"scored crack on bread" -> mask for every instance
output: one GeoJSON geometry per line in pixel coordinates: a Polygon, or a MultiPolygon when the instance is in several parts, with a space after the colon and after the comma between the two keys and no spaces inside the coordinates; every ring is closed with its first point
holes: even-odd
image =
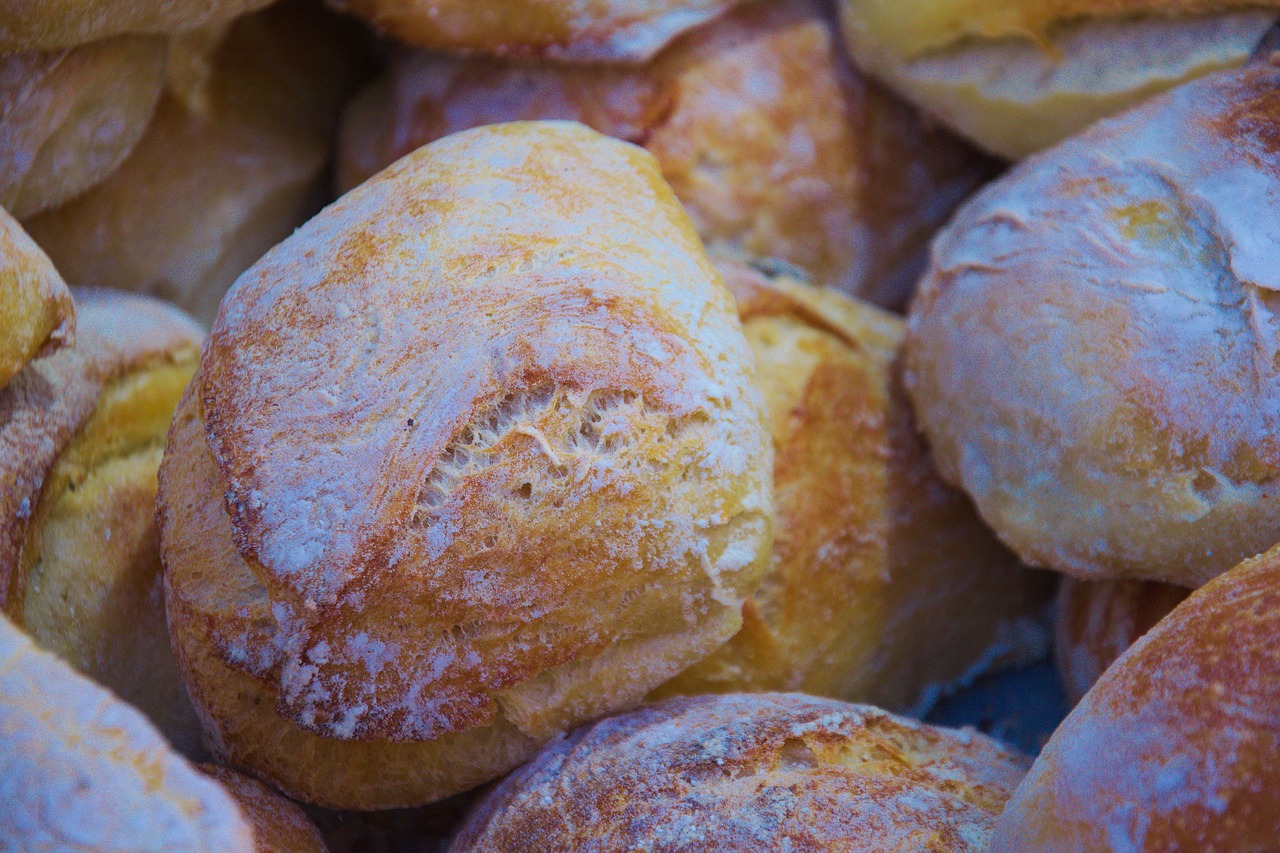
{"type": "Polygon", "coordinates": [[[859,65],[945,124],[995,154],[1016,160],[1066,139],[1098,120],[1119,112],[1179,84],[1245,63],[1256,43],[1280,13],[1280,0],[1068,0],[841,0],[845,36],[859,65]]]}
{"type": "Polygon", "coordinates": [[[201,752],[200,729],[173,659],[166,624],[155,515],[156,474],[173,410],[196,365],[202,333],[191,320],[173,308],[143,297],[114,292],[77,290],[75,296],[80,323],[77,345],[31,363],[0,394],[0,588],[0,608],[43,646],[144,711],[179,750],[191,755],[201,752]]]}
{"type": "Polygon", "coordinates": [[[0,390],[32,359],[73,343],[75,324],[74,304],[69,290],[49,259],[6,210],[0,207],[0,328],[5,331],[0,337],[0,390]]]}
{"type": "Polygon", "coordinates": [[[151,124],[129,157],[107,178],[70,202],[26,221],[27,228],[65,277],[78,283],[151,293],[172,301],[208,325],[224,292],[239,274],[319,207],[323,178],[341,105],[358,80],[363,68],[364,44],[357,26],[309,3],[285,2],[236,23],[184,35],[171,41],[169,79],[151,124]]]}
{"type": "Polygon", "coordinates": [[[143,715],[35,644],[4,617],[0,616],[0,759],[4,796],[0,796],[0,848],[8,850],[76,850],[118,853],[148,849],[218,853],[254,853],[253,834],[230,795],[173,751],[143,715]]]}
{"type": "Polygon", "coordinates": [[[238,805],[242,815],[252,829],[256,853],[328,853],[328,848],[318,829],[301,807],[258,781],[224,767],[205,763],[198,768],[208,776],[216,780],[238,805]]]}
{"type": "Polygon", "coordinates": [[[1169,850],[1263,851],[1274,848],[1280,824],[1280,684],[1280,549],[1274,549],[1229,571],[1192,594],[1109,667],[1055,733],[1018,788],[997,826],[992,851],[1169,850]]]}
{"type": "Polygon", "coordinates": [[[900,380],[900,352],[906,324],[897,316],[780,274],[770,275],[737,259],[717,258],[717,264],[735,296],[769,414],[775,453],[774,481],[776,508],[772,561],[759,589],[744,604],[743,627],[729,643],[661,688],[656,694],[792,690],[923,713],[937,697],[996,666],[1030,663],[1048,653],[1047,631],[1038,621],[1053,589],[1051,576],[1026,569],[984,526],[965,497],[940,481],[918,436],[900,380]]]}
{"type": "Polygon", "coordinates": [[[587,67],[457,58],[404,49],[393,52],[389,74],[369,87],[347,111],[337,154],[339,189],[346,189],[426,142],[472,126],[510,120],[573,119],[609,135],[641,144],[654,155],[709,247],[729,247],[751,256],[782,258],[809,271],[816,281],[894,308],[903,305],[923,265],[926,242],[962,200],[995,172],[993,164],[949,133],[934,129],[911,108],[857,73],[844,55],[832,16],[823,4],[804,0],[751,4],[683,37],[642,68],[587,67]]]}
{"type": "Polygon", "coordinates": [[[161,471],[160,519],[171,632],[216,753],[304,800],[339,808],[386,808],[434,801],[493,779],[571,724],[631,703],[732,636],[768,559],[772,510],[771,455],[762,405],[732,300],[649,154],[567,122],[501,124],[460,133],[418,150],[331,205],[241,277],[224,302],[192,388],[179,408],[161,471]]]}
{"type": "Polygon", "coordinates": [[[556,740],[481,799],[450,848],[451,853],[501,853],[534,849],[591,851],[762,850],[985,851],[996,819],[1029,763],[1023,756],[978,733],[933,727],[864,706],[794,694],[681,697],[601,721],[556,740]]]}
{"type": "Polygon", "coordinates": [[[967,203],[934,242],[932,261],[910,311],[906,383],[941,475],[970,493],[985,520],[1026,562],[1085,578],[1139,578],[1195,587],[1280,539],[1280,181],[1280,67],[1264,63],[1191,82],[1021,164],[967,203]]]}
{"type": "Polygon", "coordinates": [[[123,161],[141,137],[151,119],[163,85],[167,40],[157,36],[123,36],[73,48],[46,52],[32,51],[0,56],[0,205],[21,220],[66,202],[103,179],[123,161]]]}
{"type": "Polygon", "coordinates": [[[744,0],[520,0],[344,0],[347,7],[403,42],[433,49],[498,56],[536,57],[575,62],[644,62],[681,33],[717,17],[744,0]]]}
{"type": "Polygon", "coordinates": [[[0,54],[18,51],[60,49],[124,34],[151,34],[164,35],[227,22],[240,15],[266,5],[273,0],[101,0],[6,0],[0,7],[0,54]]]}

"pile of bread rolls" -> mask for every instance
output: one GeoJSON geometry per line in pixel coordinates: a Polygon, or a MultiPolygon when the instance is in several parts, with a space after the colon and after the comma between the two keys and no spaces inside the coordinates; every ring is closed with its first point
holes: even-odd
{"type": "Polygon", "coordinates": [[[994,0],[355,0],[327,7],[318,0],[15,0],[0,12],[0,850],[223,851],[1085,851],[1273,849],[1280,829],[1280,33],[1280,3],[994,0]],[[1054,665],[1062,690],[1001,700],[961,729],[929,721],[940,698],[976,694],[1003,670],[1054,665]],[[1003,744],[996,720],[1063,702],[1075,705],[1034,743],[1003,744]]]}

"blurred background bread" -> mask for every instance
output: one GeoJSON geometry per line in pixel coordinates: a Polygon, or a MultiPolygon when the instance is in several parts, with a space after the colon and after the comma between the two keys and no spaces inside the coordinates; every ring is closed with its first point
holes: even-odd
{"type": "Polygon", "coordinates": [[[69,47],[122,34],[169,34],[227,22],[244,13],[268,4],[271,0],[132,0],[7,0],[0,8],[0,53],[30,50],[50,50],[69,47]]]}
{"type": "Polygon", "coordinates": [[[0,338],[0,389],[33,358],[50,353],[73,342],[75,325],[74,305],[68,288],[46,255],[7,212],[0,206],[0,326],[5,332],[0,338]]]}

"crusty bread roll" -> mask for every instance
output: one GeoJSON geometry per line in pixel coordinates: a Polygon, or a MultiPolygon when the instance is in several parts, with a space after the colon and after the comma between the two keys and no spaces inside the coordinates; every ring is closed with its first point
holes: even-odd
{"type": "Polygon", "coordinates": [[[76,291],[79,325],[77,345],[31,363],[0,394],[0,607],[43,646],[145,712],[176,748],[190,755],[201,752],[200,728],[171,654],[166,624],[155,515],[156,474],[173,411],[195,368],[202,334],[196,325],[177,310],[144,297],[113,292],[76,291]]]}
{"type": "Polygon", "coordinates": [[[327,845],[315,825],[299,805],[290,801],[258,781],[221,766],[207,764],[199,766],[203,772],[217,781],[236,802],[242,815],[251,827],[257,853],[328,853],[327,845]]]}
{"type": "Polygon", "coordinates": [[[0,7],[0,53],[37,49],[49,50],[73,46],[118,35],[134,33],[168,34],[226,22],[244,13],[266,5],[273,0],[128,0],[6,0],[0,7]]]}
{"type": "Polygon", "coordinates": [[[210,323],[224,292],[239,274],[316,210],[340,104],[357,80],[363,52],[354,26],[310,4],[286,3],[240,21],[224,32],[218,29],[182,36],[172,44],[170,85],[160,101],[154,120],[128,159],[104,181],[67,204],[25,222],[30,232],[68,279],[81,283],[151,293],[171,300],[205,323],[210,323]]]}
{"type": "Polygon", "coordinates": [[[744,850],[920,851],[985,851],[994,822],[1029,763],[1020,755],[975,732],[937,728],[862,706],[794,694],[683,697],[600,721],[553,743],[482,798],[450,849],[452,853],[521,851],[744,850]]]}
{"type": "Polygon", "coordinates": [[[744,0],[347,0],[347,6],[400,40],[423,47],[502,56],[538,56],[567,61],[643,61],[651,57],[675,36],[723,13],[744,0]]]}
{"type": "Polygon", "coordinates": [[[1280,557],[1279,549],[1245,562],[1190,596],[1110,667],[1058,729],[1011,800],[997,828],[993,851],[1195,850],[1254,851],[1273,850],[1280,830],[1280,655],[1280,557]]]}
{"type": "Polygon", "coordinates": [[[781,258],[809,270],[815,280],[894,308],[904,303],[923,264],[925,243],[963,198],[993,173],[990,163],[948,133],[931,129],[914,111],[856,73],[845,58],[829,9],[808,0],[752,4],[680,39],[654,61],[641,68],[593,68],[457,59],[417,50],[394,53],[388,77],[372,85],[347,112],[340,141],[338,179],[343,190],[427,141],[476,125],[519,119],[574,119],[614,136],[642,144],[658,158],[664,174],[710,247],[731,247],[749,255],[781,258]]]}
{"type": "Polygon", "coordinates": [[[102,180],[123,161],[142,135],[153,114],[163,85],[167,40],[157,36],[121,36],[75,48],[44,52],[32,51],[0,56],[0,204],[21,220],[65,202],[102,180]]]}
{"type": "Polygon", "coordinates": [[[910,313],[906,381],[942,476],[969,492],[987,522],[1026,562],[1089,578],[1142,578],[1195,587],[1280,540],[1280,289],[1280,66],[1264,63],[1190,83],[1020,165],[965,205],[934,243],[932,261],[910,313]]]}
{"type": "Polygon", "coordinates": [[[34,357],[50,353],[74,341],[75,318],[73,302],[68,288],[46,255],[8,213],[0,206],[0,328],[5,331],[0,337],[0,389],[34,357]]]}
{"type": "Polygon", "coordinates": [[[1077,703],[1113,662],[1191,593],[1191,589],[1157,582],[1124,580],[1100,581],[1082,581],[1067,577],[1060,583],[1056,607],[1055,634],[1055,654],[1058,670],[1069,701],[1077,703]]]}
{"type": "Polygon", "coordinates": [[[776,504],[772,561],[760,588],[744,604],[743,627],[728,644],[663,687],[659,694],[791,690],[921,712],[939,696],[996,664],[1027,663],[1047,653],[1047,633],[1037,620],[1052,591],[1052,576],[1024,569],[981,523],[968,500],[939,481],[915,428],[900,382],[899,358],[905,323],[894,315],[777,273],[771,277],[737,260],[716,261],[735,296],[769,414],[775,453],[774,481],[776,504]]]}
{"type": "Polygon", "coordinates": [[[772,456],[750,356],[728,293],[649,154],[569,123],[516,123],[465,131],[421,149],[335,202],[243,275],[224,301],[192,387],[179,408],[162,468],[159,505],[170,629],[216,754],[306,801],[339,808],[384,808],[428,802],[475,786],[511,768],[549,737],[584,719],[630,704],[731,637],[769,556],[772,456]]]}
{"type": "Polygon", "coordinates": [[[1277,15],[1278,0],[1038,0],[841,0],[845,36],[859,65],[953,129],[995,154],[1015,160],[1064,140],[1090,125],[1167,89],[1209,73],[1241,65],[1277,15]]]}

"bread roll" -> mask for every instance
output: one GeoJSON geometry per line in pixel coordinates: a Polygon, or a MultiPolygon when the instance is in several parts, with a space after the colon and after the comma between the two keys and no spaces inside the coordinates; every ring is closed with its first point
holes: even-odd
{"type": "Polygon", "coordinates": [[[350,8],[403,42],[431,48],[504,56],[540,56],[559,60],[640,62],[649,58],[678,34],[716,17],[744,0],[536,0],[347,0],[350,8]]]}
{"type": "Polygon", "coordinates": [[[0,394],[0,608],[46,648],[142,710],[181,752],[201,753],[200,729],[175,665],[168,641],[154,512],[157,471],[174,408],[195,367],[201,334],[195,324],[176,310],[143,297],[103,291],[77,291],[79,330],[77,346],[31,363],[0,394]]]}
{"type": "Polygon", "coordinates": [[[663,687],[659,694],[791,690],[923,712],[937,697],[996,664],[1027,663],[1047,653],[1046,631],[1035,621],[1052,590],[1051,577],[1024,569],[981,523],[968,500],[939,481],[917,435],[900,381],[899,358],[905,324],[896,316],[779,274],[772,277],[741,262],[725,259],[717,262],[736,298],[765,399],[775,451],[774,483],[777,509],[772,560],[760,589],[744,603],[743,627],[728,644],[663,687]]]}
{"type": "Polygon", "coordinates": [[[73,342],[75,323],[74,308],[69,290],[47,256],[8,213],[0,206],[0,327],[5,333],[0,336],[0,389],[34,357],[50,353],[73,342]]]}
{"type": "Polygon", "coordinates": [[[454,853],[554,850],[594,851],[683,850],[985,851],[995,820],[1028,764],[1022,756],[975,732],[940,729],[862,706],[794,694],[683,697],[601,721],[554,742],[480,801],[450,849],[454,853]]]}
{"type": "Polygon", "coordinates": [[[1280,540],[1280,260],[1280,66],[1263,64],[1196,80],[1024,163],[970,201],[938,237],[908,324],[907,385],[942,476],[969,492],[987,523],[1027,562],[1086,578],[1141,578],[1194,587],[1280,540]]]}
{"type": "Polygon", "coordinates": [[[7,0],[0,8],[0,53],[37,49],[48,50],[69,47],[122,34],[137,33],[167,34],[227,22],[244,13],[266,5],[273,0],[96,0],[7,0]]]}
{"type": "Polygon", "coordinates": [[[758,584],[769,551],[772,461],[759,392],[750,379],[750,355],[727,292],[651,156],[569,123],[516,123],[463,132],[419,150],[334,203],[243,275],[224,302],[192,389],[180,406],[162,468],[159,505],[171,632],[216,753],[305,801],[338,808],[390,808],[440,799],[500,775],[568,725],[629,704],[724,642],[740,628],[743,598],[758,584]]]}
{"type": "Polygon", "coordinates": [[[32,51],[0,56],[0,204],[21,220],[65,202],[102,180],[123,161],[142,135],[153,114],[164,82],[166,40],[155,36],[122,36],[74,48],[46,52],[32,51]]]}
{"type": "Polygon", "coordinates": [[[328,853],[328,848],[318,830],[301,807],[257,781],[224,767],[206,764],[199,767],[203,772],[219,782],[240,808],[241,813],[252,829],[256,852],[261,853],[328,853]]]}
{"type": "Polygon", "coordinates": [[[1055,653],[1059,673],[1069,701],[1078,702],[1109,666],[1126,650],[1191,593],[1189,589],[1162,583],[1126,580],[1108,581],[1081,581],[1065,577],[1060,586],[1056,604],[1055,653]]]}
{"type": "Polygon", "coordinates": [[[709,246],[787,260],[808,270],[817,281],[892,307],[904,303],[921,269],[926,241],[967,194],[993,174],[991,164],[949,134],[931,129],[915,112],[857,74],[844,57],[831,15],[822,4],[805,0],[752,4],[680,39],[651,63],[639,68],[589,68],[455,59],[419,51],[393,53],[389,78],[373,84],[347,112],[340,142],[339,179],[345,189],[425,142],[475,125],[519,119],[574,119],[612,136],[642,144],[658,158],[664,174],[709,246]]]}
{"type": "Polygon", "coordinates": [[[1280,550],[1274,550],[1237,567],[1190,596],[1109,668],[1055,733],[1010,802],[997,828],[993,851],[1191,850],[1258,851],[1274,849],[1280,821],[1280,677],[1280,550]]]}
{"type": "Polygon", "coordinates": [[[27,228],[67,278],[81,283],[151,293],[174,302],[205,323],[210,323],[222,296],[235,277],[318,208],[321,181],[341,103],[357,79],[362,53],[352,26],[311,5],[287,3],[235,23],[220,40],[216,30],[177,39],[170,56],[175,70],[152,123],[130,157],[106,180],[69,203],[27,221],[27,228]],[[207,63],[207,80],[192,72],[192,64],[207,63]]]}
{"type": "Polygon", "coordinates": [[[1053,145],[1077,133],[1099,119],[1120,112],[1167,89],[1210,73],[1241,65],[1280,11],[1280,0],[1181,0],[1172,4],[1155,0],[905,0],[840,0],[846,38],[859,65],[948,126],[994,154],[1015,160],[1053,145]]]}

